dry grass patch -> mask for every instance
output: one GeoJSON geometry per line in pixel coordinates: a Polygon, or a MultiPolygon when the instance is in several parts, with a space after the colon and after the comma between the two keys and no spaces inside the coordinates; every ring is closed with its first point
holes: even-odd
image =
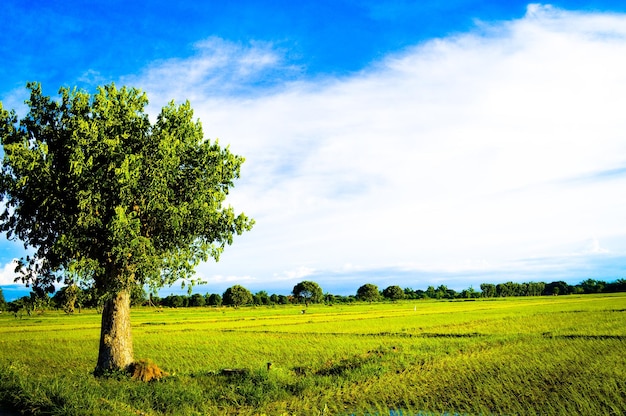
{"type": "Polygon", "coordinates": [[[168,374],[159,368],[156,364],[149,360],[139,360],[130,365],[129,371],[132,375],[132,379],[147,382],[160,379],[167,376],[168,374]]]}

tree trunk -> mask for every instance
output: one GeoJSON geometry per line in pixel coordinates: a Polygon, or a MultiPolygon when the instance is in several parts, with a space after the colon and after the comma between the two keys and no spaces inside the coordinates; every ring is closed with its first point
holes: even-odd
{"type": "Polygon", "coordinates": [[[98,361],[95,371],[95,375],[101,375],[116,371],[125,371],[133,361],[133,352],[131,328],[130,313],[130,290],[124,290],[119,292],[106,301],[102,313],[101,332],[98,361]]]}

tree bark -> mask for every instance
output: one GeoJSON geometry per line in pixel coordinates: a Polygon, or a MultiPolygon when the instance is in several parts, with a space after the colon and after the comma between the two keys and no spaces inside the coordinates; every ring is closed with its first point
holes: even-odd
{"type": "Polygon", "coordinates": [[[105,302],[102,313],[101,330],[99,353],[95,375],[102,375],[116,371],[126,371],[133,361],[133,352],[130,313],[130,290],[125,290],[115,294],[105,302]]]}

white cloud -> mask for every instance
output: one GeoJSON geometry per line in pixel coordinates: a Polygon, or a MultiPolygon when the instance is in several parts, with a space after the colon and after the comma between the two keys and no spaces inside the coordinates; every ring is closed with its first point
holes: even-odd
{"type": "Polygon", "coordinates": [[[285,277],[284,270],[332,271],[350,262],[358,271],[411,264],[422,270],[463,271],[507,269],[513,264],[528,268],[521,259],[557,256],[574,251],[591,235],[602,241],[624,241],[625,176],[575,182],[570,180],[626,167],[626,117],[626,15],[573,13],[547,6],[531,5],[522,19],[494,24],[482,23],[472,32],[427,42],[391,56],[353,76],[284,83],[283,89],[265,89],[266,95],[231,95],[237,83],[248,85],[274,67],[287,68],[280,54],[267,44],[244,47],[216,39],[200,45],[198,54],[190,58],[158,63],[149,68],[135,84],[146,88],[153,104],[189,98],[209,137],[216,137],[247,158],[240,181],[232,194],[232,204],[257,219],[256,228],[225,251],[220,264],[202,266],[203,274],[244,275],[263,281],[285,277]]]}
{"type": "Polygon", "coordinates": [[[19,117],[23,117],[27,114],[28,110],[27,106],[24,104],[24,100],[29,97],[24,95],[24,87],[20,87],[9,91],[0,98],[0,102],[2,103],[2,107],[6,110],[15,110],[19,117]]]}
{"type": "Polygon", "coordinates": [[[242,276],[230,275],[226,276],[222,275],[215,275],[211,277],[211,283],[224,284],[245,284],[254,281],[255,279],[249,276],[242,276]]]}
{"type": "Polygon", "coordinates": [[[306,266],[302,266],[295,269],[282,272],[283,273],[274,273],[274,280],[281,280],[294,281],[302,279],[312,275],[315,273],[315,269],[306,266]]]}
{"type": "Polygon", "coordinates": [[[151,103],[159,103],[158,109],[175,97],[179,103],[185,100],[197,102],[207,98],[221,96],[225,94],[236,94],[250,90],[250,84],[269,74],[279,72],[283,76],[297,73],[299,68],[285,65],[283,57],[270,43],[252,41],[248,45],[231,43],[215,37],[195,43],[196,55],[186,58],[177,58],[159,61],[148,67],[138,76],[134,75],[123,78],[121,83],[132,85],[150,92],[151,103]]]}
{"type": "Polygon", "coordinates": [[[583,250],[581,254],[585,255],[592,254],[607,254],[611,253],[611,251],[601,246],[600,242],[595,236],[587,241],[583,250]]]}
{"type": "Polygon", "coordinates": [[[15,270],[17,263],[14,259],[11,263],[6,263],[0,271],[0,286],[8,285],[12,285],[16,284],[15,279],[17,276],[15,270]]]}

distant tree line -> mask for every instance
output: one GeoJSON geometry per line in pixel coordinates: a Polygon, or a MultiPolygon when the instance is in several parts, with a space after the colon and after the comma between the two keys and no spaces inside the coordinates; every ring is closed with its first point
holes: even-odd
{"type": "MultiPolygon", "coordinates": [[[[469,299],[523,296],[542,296],[603,293],[626,292],[626,279],[619,279],[613,282],[607,282],[600,280],[588,279],[576,285],[570,285],[563,281],[547,282],[529,282],[525,283],[509,282],[496,284],[482,283],[479,291],[471,287],[458,292],[443,285],[437,287],[429,286],[424,290],[415,290],[394,285],[381,290],[374,284],[368,283],[359,287],[354,295],[335,295],[323,292],[321,287],[315,282],[305,281],[298,283],[293,289],[290,295],[276,294],[269,294],[265,291],[252,292],[240,285],[234,285],[221,294],[214,293],[183,295],[174,294],[164,297],[147,294],[145,290],[137,289],[131,293],[131,302],[132,306],[145,305],[176,308],[187,307],[251,306],[301,304],[307,306],[312,303],[340,304],[358,302],[370,302],[427,299],[469,299]]],[[[16,314],[31,313],[48,309],[63,309],[66,313],[71,314],[84,308],[101,308],[102,301],[94,288],[82,288],[75,285],[64,286],[51,297],[47,293],[34,291],[29,295],[7,303],[0,287],[0,311],[8,310],[16,314]]]]}

